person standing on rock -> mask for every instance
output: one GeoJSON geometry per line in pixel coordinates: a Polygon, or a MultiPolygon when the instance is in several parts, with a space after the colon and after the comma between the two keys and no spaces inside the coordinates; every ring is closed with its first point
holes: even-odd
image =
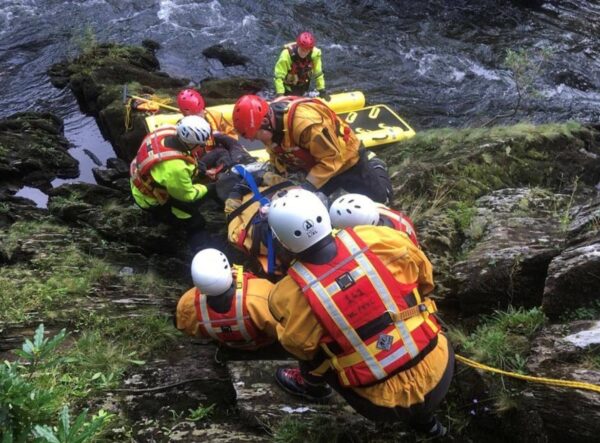
{"type": "Polygon", "coordinates": [[[233,111],[233,120],[236,130],[244,137],[251,140],[260,140],[265,146],[275,170],[282,175],[299,174],[305,177],[302,187],[311,191],[320,191],[327,196],[341,188],[349,192],[363,193],[378,202],[385,203],[391,196],[392,190],[388,175],[383,162],[372,163],[352,129],[319,99],[284,97],[269,103],[262,98],[255,95],[244,95],[235,103],[233,111]]]}
{"type": "Polygon", "coordinates": [[[394,210],[384,205],[376,203],[365,195],[348,193],[339,197],[330,205],[329,212],[333,228],[340,229],[364,225],[381,226],[387,226],[407,234],[415,246],[419,247],[419,244],[414,225],[411,219],[400,211],[394,210]]]}
{"type": "Polygon", "coordinates": [[[316,41],[313,35],[309,32],[302,32],[298,36],[295,42],[286,44],[280,54],[274,68],[274,83],[275,91],[278,96],[288,95],[301,96],[308,92],[310,85],[311,78],[314,79],[315,85],[320,97],[329,102],[330,97],[327,93],[325,87],[325,78],[322,69],[321,50],[315,46],[316,41]]]}
{"type": "Polygon", "coordinates": [[[227,257],[219,250],[209,248],[196,253],[191,265],[191,273],[195,287],[187,291],[179,300],[176,312],[176,327],[187,335],[210,339],[235,349],[254,350],[276,342],[276,323],[268,309],[268,295],[273,285],[268,280],[259,278],[237,266],[231,267],[227,257]]]}
{"type": "Polygon", "coordinates": [[[436,308],[434,302],[424,296],[433,290],[432,266],[426,256],[403,234],[387,227],[363,226],[343,229],[333,237],[329,211],[314,194],[301,189],[288,191],[271,202],[268,218],[274,237],[297,258],[288,271],[288,275],[276,284],[269,296],[270,311],[279,323],[277,330],[278,338],[283,347],[300,360],[300,368],[278,368],[275,379],[283,389],[294,395],[315,399],[325,396],[327,384],[331,386],[360,414],[373,421],[386,422],[407,421],[411,427],[432,437],[443,436],[446,430],[433,413],[447,393],[453,374],[454,354],[434,315],[436,308]]]}

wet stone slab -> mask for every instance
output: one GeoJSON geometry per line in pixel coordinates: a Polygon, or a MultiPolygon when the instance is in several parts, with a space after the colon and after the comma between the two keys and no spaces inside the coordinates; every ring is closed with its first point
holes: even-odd
{"type": "Polygon", "coordinates": [[[275,370],[281,366],[295,366],[295,362],[291,360],[275,360],[271,361],[229,361],[227,365],[236,395],[237,406],[242,419],[250,426],[269,427],[290,415],[297,417],[308,418],[330,416],[333,421],[346,421],[354,426],[361,427],[369,426],[369,422],[353,411],[337,392],[327,403],[321,404],[309,403],[302,399],[289,395],[278,386],[274,378],[275,370]]]}

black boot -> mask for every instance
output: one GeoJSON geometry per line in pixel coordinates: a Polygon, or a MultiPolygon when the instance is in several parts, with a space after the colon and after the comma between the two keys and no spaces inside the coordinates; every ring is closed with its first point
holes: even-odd
{"type": "Polygon", "coordinates": [[[316,402],[320,402],[329,398],[333,392],[331,388],[325,383],[316,384],[308,383],[304,378],[298,368],[278,368],[275,375],[275,379],[282,389],[291,394],[297,396],[316,402]]]}

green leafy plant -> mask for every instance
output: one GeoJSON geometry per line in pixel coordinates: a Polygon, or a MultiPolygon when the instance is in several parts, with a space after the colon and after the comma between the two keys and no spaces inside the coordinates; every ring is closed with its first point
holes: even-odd
{"type": "Polygon", "coordinates": [[[63,367],[64,359],[57,350],[68,335],[64,329],[53,337],[44,337],[44,325],[40,324],[36,330],[32,339],[26,339],[21,349],[13,352],[21,359],[14,363],[6,361],[0,366],[0,428],[3,432],[2,443],[23,442],[34,436],[38,441],[65,443],[76,443],[86,441],[99,432],[103,424],[110,416],[101,410],[91,421],[86,421],[87,411],[82,412],[71,426],[68,405],[64,404],[65,390],[60,388],[61,382],[69,382],[73,379],[61,377],[57,382],[60,372],[58,367],[63,367]],[[57,425],[53,427],[52,423],[61,405],[57,425]]]}
{"type": "Polygon", "coordinates": [[[514,50],[507,49],[503,64],[510,72],[514,82],[517,95],[517,100],[512,111],[506,114],[496,116],[487,122],[482,126],[488,126],[500,118],[509,118],[515,116],[520,109],[526,97],[540,95],[535,87],[535,81],[539,76],[544,66],[552,56],[552,52],[547,48],[535,50],[521,49],[514,50]]]}
{"type": "Polygon", "coordinates": [[[200,421],[212,416],[216,404],[212,404],[206,407],[201,405],[195,409],[190,409],[188,410],[190,414],[187,420],[194,421],[200,421]]]}
{"type": "Polygon", "coordinates": [[[95,31],[92,26],[88,24],[81,30],[80,30],[78,35],[74,35],[71,39],[71,42],[75,47],[78,52],[82,54],[88,54],[92,53],[94,49],[98,46],[98,42],[95,31]]]}
{"type": "Polygon", "coordinates": [[[43,362],[47,365],[52,363],[54,359],[53,355],[56,349],[64,340],[67,336],[66,332],[63,328],[58,334],[51,338],[44,338],[44,325],[40,324],[36,330],[33,337],[33,341],[26,339],[21,350],[14,350],[15,354],[29,363],[28,370],[30,375],[34,373],[43,362]]]}
{"type": "Polygon", "coordinates": [[[3,442],[24,442],[35,424],[48,422],[53,414],[57,400],[56,394],[52,391],[40,388],[28,380],[27,373],[22,365],[10,363],[6,361],[0,366],[0,428],[3,432],[3,442]]]}
{"type": "Polygon", "coordinates": [[[82,411],[75,420],[71,423],[68,406],[64,406],[59,414],[58,426],[36,425],[33,430],[33,436],[43,441],[50,443],[82,443],[90,441],[102,428],[105,422],[112,416],[101,409],[96,415],[92,416],[90,421],[87,421],[87,410],[82,411]]]}

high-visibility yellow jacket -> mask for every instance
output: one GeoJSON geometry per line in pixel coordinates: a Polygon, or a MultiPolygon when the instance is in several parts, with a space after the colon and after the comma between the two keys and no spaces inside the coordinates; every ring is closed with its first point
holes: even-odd
{"type": "MultiPolygon", "coordinates": [[[[313,313],[307,299],[299,286],[291,277],[287,276],[275,285],[269,297],[269,306],[274,318],[278,321],[277,330],[278,338],[283,347],[298,358],[304,360],[312,360],[313,365],[318,366],[321,353],[318,353],[325,331],[313,313]]],[[[357,394],[377,405],[387,407],[407,407],[424,401],[424,397],[440,382],[448,363],[448,340],[440,333],[436,347],[414,366],[368,387],[351,387],[357,394]]],[[[353,229],[357,235],[369,246],[369,250],[385,263],[395,279],[401,283],[417,282],[419,292],[424,296],[433,290],[432,265],[422,251],[403,233],[386,227],[360,226],[353,229]]]]}
{"type": "MultiPolygon", "coordinates": [[[[162,205],[173,199],[186,203],[198,201],[208,192],[207,187],[201,184],[193,184],[192,179],[197,175],[197,159],[189,153],[180,151],[171,146],[181,144],[178,140],[175,126],[168,126],[157,130],[145,137],[141,144],[137,154],[131,163],[130,170],[130,186],[132,194],[136,202],[141,208],[146,209],[162,205]]],[[[186,219],[193,216],[183,210],[172,206],[171,210],[174,216],[180,219],[186,219]]]]}
{"type": "Polygon", "coordinates": [[[176,324],[178,329],[188,335],[217,340],[227,345],[247,349],[254,349],[272,343],[276,338],[276,323],[271,314],[268,307],[268,295],[273,285],[270,281],[252,276],[254,278],[247,278],[241,292],[233,298],[231,312],[220,314],[211,309],[208,303],[201,303],[203,298],[206,302],[206,296],[202,294],[194,287],[183,294],[178,303],[176,313],[176,324]],[[247,343],[236,346],[234,342],[228,340],[237,336],[245,338],[247,343]],[[225,317],[229,317],[224,330],[218,325],[224,321],[225,317]],[[210,319],[218,319],[212,325],[210,319]],[[243,302],[238,305],[239,300],[243,302]]]}
{"type": "MultiPolygon", "coordinates": [[[[299,170],[303,170],[307,173],[306,180],[310,182],[318,189],[325,185],[331,178],[345,171],[355,165],[359,160],[359,152],[360,142],[349,126],[335,116],[334,112],[323,103],[304,99],[299,99],[304,101],[296,105],[292,102],[280,118],[283,126],[283,137],[277,146],[266,146],[271,162],[279,173],[293,172],[299,170]]],[[[279,99],[269,105],[274,109],[283,105],[286,99],[279,99]]]]}
{"type": "MultiPolygon", "coordinates": [[[[137,204],[142,208],[146,209],[164,204],[170,197],[183,202],[194,202],[203,198],[208,191],[206,186],[201,184],[193,184],[192,179],[196,174],[196,166],[180,159],[173,159],[164,161],[157,164],[151,169],[150,174],[153,180],[164,192],[166,198],[162,203],[158,198],[143,194],[130,180],[131,190],[132,194],[137,204]]],[[[186,219],[191,217],[191,214],[172,206],[172,211],[173,215],[180,219],[186,219]]]]}
{"type": "Polygon", "coordinates": [[[291,87],[299,84],[308,83],[312,77],[315,82],[315,86],[317,90],[321,90],[325,89],[325,78],[322,70],[321,51],[318,47],[314,47],[304,60],[297,55],[297,47],[296,43],[288,43],[282,50],[274,68],[274,85],[276,94],[285,94],[291,87]]]}

